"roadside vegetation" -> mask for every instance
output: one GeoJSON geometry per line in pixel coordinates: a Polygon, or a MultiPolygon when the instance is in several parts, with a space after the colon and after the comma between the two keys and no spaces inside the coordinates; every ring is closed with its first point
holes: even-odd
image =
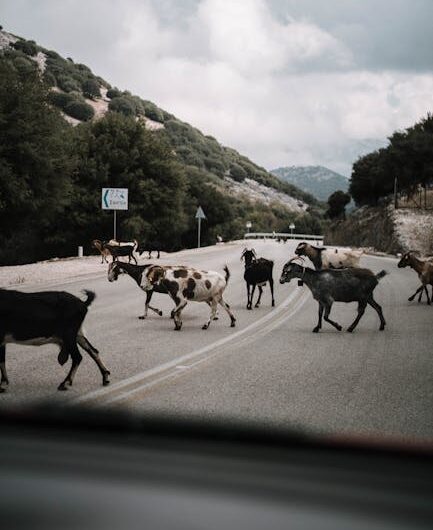
{"type": "Polygon", "coordinates": [[[18,40],[13,49],[3,51],[0,58],[0,265],[25,263],[40,259],[73,255],[80,244],[90,251],[90,241],[95,238],[108,239],[112,233],[112,212],[101,211],[101,187],[129,187],[129,212],[118,212],[119,235],[125,239],[160,240],[167,251],[196,245],[196,221],[193,215],[200,204],[208,218],[202,225],[202,244],[214,243],[218,234],[226,240],[244,236],[246,221],[251,221],[255,231],[287,231],[291,221],[296,223],[297,231],[321,233],[324,207],[312,197],[293,186],[282,182],[232,149],[221,146],[215,139],[180,121],[151,102],[112,87],[85,66],[60,57],[57,53],[41,48],[31,41],[18,40]],[[251,178],[307,202],[310,206],[305,214],[296,214],[278,203],[267,205],[226,194],[220,186],[225,175],[239,181],[251,178]],[[102,119],[92,120],[94,111],[85,99],[99,99],[101,88],[106,88],[110,111],[102,119]],[[165,125],[159,131],[150,131],[145,128],[144,117],[165,125]],[[42,76],[34,57],[41,50],[46,56],[45,70],[42,76]],[[74,128],[63,119],[62,112],[81,121],[74,128]]]}

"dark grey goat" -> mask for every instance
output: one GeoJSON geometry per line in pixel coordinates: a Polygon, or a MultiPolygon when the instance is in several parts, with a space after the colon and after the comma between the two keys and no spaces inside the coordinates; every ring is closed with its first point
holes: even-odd
{"type": "Polygon", "coordinates": [[[137,264],[137,261],[134,255],[134,251],[135,251],[138,245],[112,245],[103,241],[103,248],[109,252],[112,256],[112,261],[118,260],[119,256],[128,256],[128,261],[130,264],[131,258],[135,261],[135,264],[137,264]]]}
{"type": "Polygon", "coordinates": [[[272,302],[272,307],[275,307],[274,292],[273,270],[274,262],[263,258],[257,258],[256,254],[254,249],[249,249],[245,248],[241,256],[241,260],[244,259],[245,263],[245,269],[244,276],[247,286],[247,309],[252,310],[253,297],[256,285],[258,286],[259,294],[255,307],[259,307],[263,291],[263,287],[268,281],[270,287],[272,302]]]}
{"type": "Polygon", "coordinates": [[[72,366],[66,378],[59,386],[58,390],[66,390],[66,384],[71,386],[76,372],[82,358],[77,344],[85,350],[96,363],[102,375],[104,385],[109,384],[109,372],[100,359],[98,351],[83,334],[82,325],[87,313],[87,309],[96,296],[92,291],[85,291],[87,298],[84,302],[70,293],[57,291],[26,293],[10,290],[0,289],[0,392],[4,392],[2,384],[9,384],[5,360],[7,343],[13,343],[37,346],[52,343],[57,344],[61,347],[58,357],[58,362],[63,366],[71,356],[72,366]]]}
{"type": "Polygon", "coordinates": [[[343,328],[337,323],[331,320],[329,316],[333,302],[358,302],[358,315],[347,331],[352,333],[363,315],[368,304],[377,311],[380,321],[380,330],[384,330],[386,324],[381,307],[373,298],[373,292],[379,281],[387,272],[383,270],[377,274],[368,269],[359,268],[331,269],[318,271],[293,263],[293,259],[284,265],[280,280],[281,284],[288,282],[293,278],[297,278],[304,282],[311,291],[313,296],[319,302],[319,317],[318,324],[312,331],[316,333],[322,328],[322,317],[339,331],[343,328]]]}

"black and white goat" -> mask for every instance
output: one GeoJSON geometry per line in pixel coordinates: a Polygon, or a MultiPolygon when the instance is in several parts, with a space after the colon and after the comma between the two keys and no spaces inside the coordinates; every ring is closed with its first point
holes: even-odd
{"type": "Polygon", "coordinates": [[[285,264],[280,279],[280,283],[290,282],[292,278],[297,278],[304,282],[311,291],[313,296],[319,302],[319,317],[318,324],[312,331],[316,333],[322,328],[322,317],[339,331],[343,328],[329,317],[333,302],[358,302],[358,315],[347,331],[352,333],[363,315],[368,304],[377,311],[380,321],[380,330],[384,330],[386,324],[381,307],[373,298],[373,292],[379,281],[386,274],[384,270],[375,275],[371,270],[362,268],[329,269],[317,271],[303,266],[292,261],[300,258],[294,258],[285,264]]]}
{"type": "Polygon", "coordinates": [[[141,319],[146,319],[149,308],[160,316],[163,314],[160,309],[150,306],[150,302],[154,292],[158,292],[164,294],[168,294],[168,291],[163,284],[155,284],[151,290],[145,290],[143,287],[142,280],[146,270],[153,266],[152,264],[140,265],[127,264],[119,261],[111,262],[108,269],[108,280],[111,282],[117,281],[119,274],[124,273],[128,274],[137,284],[140,288],[146,292],[146,297],[144,314],[138,317],[141,319]]]}
{"type": "Polygon", "coordinates": [[[157,252],[157,256],[156,260],[160,258],[160,253],[162,249],[162,245],[160,242],[156,241],[149,241],[145,243],[139,245],[138,252],[141,257],[146,251],[148,254],[148,259],[152,259],[152,252],[157,252]]]}
{"type": "Polygon", "coordinates": [[[272,303],[272,307],[275,307],[274,292],[273,270],[274,262],[263,258],[257,258],[255,250],[245,248],[241,256],[245,263],[244,279],[245,279],[247,286],[247,309],[251,310],[252,308],[254,291],[256,286],[258,286],[259,294],[255,307],[259,307],[263,291],[263,287],[268,281],[270,287],[272,303]]]}
{"type": "Polygon", "coordinates": [[[51,343],[57,344],[61,347],[58,356],[58,362],[63,366],[71,356],[72,366],[66,378],[59,386],[58,390],[66,390],[66,385],[71,386],[78,367],[82,359],[78,345],[85,350],[97,365],[102,375],[103,385],[109,385],[109,372],[100,359],[98,350],[90,343],[83,333],[82,327],[88,308],[96,296],[92,291],[85,291],[87,298],[84,302],[70,293],[57,291],[28,293],[10,290],[0,289],[0,392],[4,392],[3,384],[9,384],[6,368],[6,343],[12,343],[38,346],[51,343]]]}
{"type": "Polygon", "coordinates": [[[112,256],[112,261],[118,260],[119,257],[128,257],[128,263],[130,263],[132,257],[137,265],[137,261],[133,253],[137,250],[138,246],[137,240],[132,243],[134,244],[112,244],[104,242],[102,247],[109,252],[112,256]]]}

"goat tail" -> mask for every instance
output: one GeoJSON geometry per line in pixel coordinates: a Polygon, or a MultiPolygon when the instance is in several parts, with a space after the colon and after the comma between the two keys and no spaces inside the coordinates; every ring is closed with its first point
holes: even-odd
{"type": "Polygon", "coordinates": [[[227,284],[231,275],[229,270],[227,266],[228,265],[225,265],[223,271],[224,269],[225,274],[225,278],[226,284],[227,284]]]}
{"type": "Polygon", "coordinates": [[[89,307],[96,297],[96,296],[95,292],[88,290],[83,290],[83,292],[87,297],[87,298],[84,302],[85,306],[88,307],[89,307]]]}
{"type": "Polygon", "coordinates": [[[385,276],[387,273],[388,275],[387,271],[383,270],[381,271],[375,275],[378,280],[379,280],[385,276]]]}

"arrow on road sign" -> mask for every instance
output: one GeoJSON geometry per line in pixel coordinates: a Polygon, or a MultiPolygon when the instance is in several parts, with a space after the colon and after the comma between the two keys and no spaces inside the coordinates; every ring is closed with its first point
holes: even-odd
{"type": "Polygon", "coordinates": [[[107,199],[108,195],[110,190],[108,188],[105,192],[105,193],[103,197],[104,203],[107,209],[109,208],[109,205],[107,199]]]}
{"type": "Polygon", "coordinates": [[[206,217],[202,208],[200,205],[197,209],[195,216],[196,219],[206,219],[206,217]]]}

